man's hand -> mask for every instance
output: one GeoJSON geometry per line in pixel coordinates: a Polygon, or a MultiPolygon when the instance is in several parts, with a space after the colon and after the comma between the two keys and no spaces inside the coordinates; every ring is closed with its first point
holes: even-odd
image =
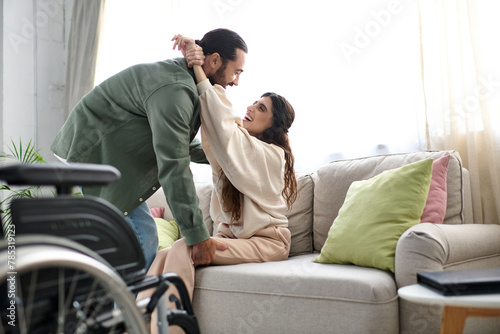
{"type": "Polygon", "coordinates": [[[205,58],[202,48],[196,44],[194,39],[187,37],[178,34],[173,37],[171,41],[174,41],[173,49],[177,48],[177,49],[181,51],[183,55],[186,59],[189,67],[191,68],[195,65],[203,65],[205,58]]]}
{"type": "Polygon", "coordinates": [[[222,251],[228,249],[228,245],[221,243],[211,238],[192,246],[192,259],[194,263],[195,267],[201,265],[208,265],[215,260],[215,253],[217,249],[222,251]]]}

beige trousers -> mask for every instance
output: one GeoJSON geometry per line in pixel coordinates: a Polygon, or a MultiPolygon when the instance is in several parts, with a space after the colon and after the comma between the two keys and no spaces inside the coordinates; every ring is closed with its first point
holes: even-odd
{"type": "MultiPolygon", "coordinates": [[[[286,260],[289,254],[291,239],[291,234],[287,227],[268,227],[261,230],[248,239],[239,239],[235,237],[227,225],[223,224],[219,228],[218,232],[214,239],[229,246],[228,249],[221,251],[217,250],[215,259],[212,265],[230,265],[235,264],[265,262],[286,260]]],[[[184,238],[178,240],[169,248],[159,251],[148,272],[148,276],[169,272],[174,272],[183,280],[192,301],[194,288],[195,270],[191,255],[192,251],[192,247],[186,245],[184,238]]],[[[152,317],[151,322],[151,333],[157,333],[157,317],[155,312],[152,317]]],[[[139,293],[138,300],[152,295],[152,290],[139,293]]],[[[174,326],[169,327],[169,333],[182,333],[181,329],[174,326]]],[[[167,292],[167,294],[176,293],[175,288],[172,286],[167,292]]],[[[170,302],[168,308],[175,307],[170,302]]]]}

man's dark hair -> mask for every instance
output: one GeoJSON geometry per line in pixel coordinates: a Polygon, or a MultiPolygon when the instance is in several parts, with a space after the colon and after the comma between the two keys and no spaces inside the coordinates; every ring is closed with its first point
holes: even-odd
{"type": "Polygon", "coordinates": [[[218,53],[224,61],[230,60],[231,61],[236,61],[236,49],[240,49],[247,53],[248,53],[248,48],[245,42],[238,34],[233,31],[226,29],[221,28],[210,31],[204,35],[201,40],[196,40],[196,44],[197,44],[203,48],[204,53],[206,56],[214,53],[218,53]]]}

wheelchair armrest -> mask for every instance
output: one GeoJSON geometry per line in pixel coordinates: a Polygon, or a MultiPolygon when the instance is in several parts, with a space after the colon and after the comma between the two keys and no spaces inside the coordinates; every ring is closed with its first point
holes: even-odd
{"type": "Polygon", "coordinates": [[[55,186],[59,188],[66,188],[78,185],[81,186],[88,185],[105,185],[118,180],[121,176],[120,172],[113,166],[92,164],[76,164],[72,165],[56,164],[35,165],[19,164],[5,166],[0,168],[0,180],[4,180],[7,184],[14,185],[37,185],[35,186],[48,185],[55,186]]]}

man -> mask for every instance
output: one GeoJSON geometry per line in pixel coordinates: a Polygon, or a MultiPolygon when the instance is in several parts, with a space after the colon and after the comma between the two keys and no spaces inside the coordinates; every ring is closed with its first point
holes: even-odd
{"type": "MultiPolygon", "coordinates": [[[[200,126],[198,95],[193,71],[188,66],[184,58],[177,58],[155,63],[135,65],[113,76],[97,86],[77,104],[52,144],[51,149],[57,156],[69,162],[95,163],[112,165],[119,169],[122,175],[120,181],[104,187],[85,187],[81,190],[86,195],[98,196],[111,202],[122,212],[137,235],[145,256],[147,271],[154,258],[158,245],[156,226],[145,201],[161,186],[176,221],[189,246],[193,246],[193,260],[196,265],[206,265],[213,261],[216,249],[227,249],[226,245],[220,244],[212,239],[203,221],[189,165],[190,161],[206,162],[200,142],[194,138],[200,126]]],[[[211,82],[219,84],[224,87],[238,85],[239,76],[243,71],[247,49],[246,44],[238,34],[226,29],[217,29],[207,33],[198,43],[202,46],[206,58],[203,67],[211,82]]]]}

